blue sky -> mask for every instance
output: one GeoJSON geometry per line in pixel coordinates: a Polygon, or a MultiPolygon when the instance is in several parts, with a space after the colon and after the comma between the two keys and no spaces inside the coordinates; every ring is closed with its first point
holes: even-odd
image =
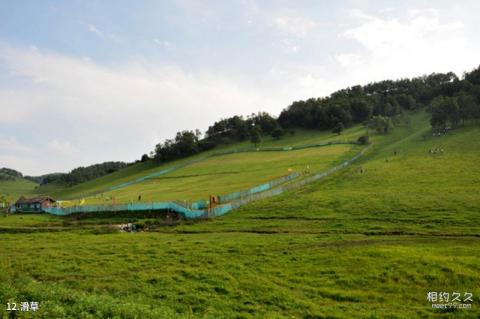
{"type": "Polygon", "coordinates": [[[434,72],[453,71],[460,75],[480,64],[480,44],[476,16],[480,9],[479,1],[250,1],[4,1],[0,2],[0,165],[17,169],[26,174],[40,174],[57,171],[68,171],[75,167],[110,160],[131,161],[152,150],[155,144],[173,136],[177,130],[198,128],[203,131],[214,121],[227,116],[263,111],[276,115],[294,100],[323,96],[343,87],[389,78],[411,77],[434,72]]]}

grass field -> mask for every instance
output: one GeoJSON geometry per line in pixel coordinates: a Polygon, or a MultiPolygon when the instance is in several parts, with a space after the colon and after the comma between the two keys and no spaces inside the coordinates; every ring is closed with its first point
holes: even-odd
{"type": "MultiPolygon", "coordinates": [[[[31,317],[42,318],[479,318],[480,274],[480,167],[480,128],[465,127],[440,137],[430,137],[427,114],[414,114],[410,125],[396,128],[391,134],[373,136],[374,147],[365,157],[347,169],[301,189],[247,205],[220,218],[196,222],[186,221],[170,226],[159,226],[147,232],[119,233],[108,225],[128,221],[146,223],[155,219],[138,216],[79,219],[72,217],[63,218],[46,215],[15,215],[0,218],[0,301],[40,301],[40,311],[31,317]],[[472,308],[452,311],[433,310],[425,296],[430,292],[473,292],[472,308]],[[443,149],[444,153],[430,154],[433,148],[443,149]]],[[[222,169],[219,163],[203,162],[189,168],[192,172],[222,169]]],[[[313,139],[336,138],[330,134],[322,136],[312,132],[313,139]]],[[[364,130],[357,127],[346,134],[360,134],[364,130]]],[[[291,138],[303,145],[300,135],[291,138]]]]}

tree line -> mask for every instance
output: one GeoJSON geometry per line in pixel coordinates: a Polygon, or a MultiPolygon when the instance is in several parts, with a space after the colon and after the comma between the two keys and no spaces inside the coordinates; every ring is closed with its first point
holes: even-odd
{"type": "Polygon", "coordinates": [[[186,130],[177,133],[174,139],[168,139],[163,143],[158,143],[150,156],[145,153],[142,157],[142,161],[153,159],[160,163],[186,157],[215,147],[222,144],[244,141],[249,139],[257,146],[263,136],[270,135],[275,138],[279,138],[296,128],[327,130],[340,134],[344,129],[360,122],[379,133],[388,133],[402,117],[405,112],[425,108],[432,113],[431,124],[434,129],[439,129],[475,121],[480,118],[480,67],[459,79],[454,73],[436,73],[410,79],[388,80],[371,83],[363,86],[359,85],[336,91],[329,96],[296,101],[283,110],[277,118],[263,112],[251,115],[246,118],[238,115],[218,121],[210,125],[203,138],[199,130],[192,131],[186,130]]]}
{"type": "MultiPolygon", "coordinates": [[[[174,139],[168,139],[163,142],[156,145],[155,150],[151,153],[151,157],[159,163],[169,161],[188,156],[204,151],[212,149],[219,145],[233,143],[251,139],[255,145],[259,143],[262,135],[268,134],[278,138],[284,134],[284,130],[276,119],[264,111],[259,113],[250,115],[246,118],[237,115],[229,118],[219,120],[209,127],[202,139],[202,134],[198,129],[194,131],[185,130],[177,133],[174,139]]],[[[142,155],[142,161],[148,160],[148,155],[142,155]]]]}
{"type": "Polygon", "coordinates": [[[22,178],[23,177],[22,173],[17,171],[13,169],[6,168],[4,167],[5,168],[0,168],[0,180],[5,181],[14,181],[18,178],[22,178]]]}
{"type": "Polygon", "coordinates": [[[114,172],[123,168],[127,166],[127,164],[123,162],[105,162],[100,164],[96,164],[84,167],[79,167],[74,169],[68,173],[58,175],[56,181],[66,185],[71,186],[95,179],[114,172]]]}
{"type": "Polygon", "coordinates": [[[122,162],[103,162],[105,163],[96,164],[84,167],[78,167],[72,170],[68,173],[55,173],[47,174],[39,176],[24,176],[24,178],[32,181],[41,185],[49,184],[54,182],[68,186],[72,186],[91,180],[95,179],[114,172],[123,168],[129,165],[129,164],[122,162]]]}

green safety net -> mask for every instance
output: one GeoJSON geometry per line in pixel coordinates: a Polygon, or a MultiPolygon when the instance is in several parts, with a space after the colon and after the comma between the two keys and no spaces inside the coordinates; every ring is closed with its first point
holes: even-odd
{"type": "Polygon", "coordinates": [[[227,204],[208,209],[193,209],[186,207],[174,202],[154,202],[152,203],[139,203],[127,204],[105,205],[97,205],[75,206],[64,208],[54,207],[48,208],[44,208],[45,212],[53,215],[64,216],[77,213],[125,212],[135,212],[158,211],[172,211],[180,214],[185,218],[190,219],[211,217],[220,216],[226,213],[232,209],[231,205],[227,204]]]}
{"type": "Polygon", "coordinates": [[[257,186],[247,190],[235,192],[229,194],[223,195],[218,195],[218,202],[221,203],[231,202],[233,200],[244,197],[252,195],[258,193],[263,192],[272,188],[301,176],[301,173],[296,172],[271,181],[257,186]]]}

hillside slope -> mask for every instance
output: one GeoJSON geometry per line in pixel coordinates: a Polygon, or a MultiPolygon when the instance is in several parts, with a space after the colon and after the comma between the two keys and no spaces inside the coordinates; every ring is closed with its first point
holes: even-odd
{"type": "MultiPolygon", "coordinates": [[[[252,143],[244,142],[217,148],[213,150],[183,159],[159,165],[152,162],[136,164],[103,177],[72,187],[66,187],[57,184],[45,185],[36,190],[37,193],[49,194],[59,199],[79,199],[88,197],[86,203],[106,203],[114,196],[118,202],[127,202],[135,200],[141,195],[144,201],[173,200],[191,200],[204,199],[213,194],[223,194],[248,188],[286,174],[288,168],[299,170],[310,164],[312,170],[319,170],[325,167],[330,162],[336,162],[353,154],[358,149],[353,146],[332,146],[330,150],[322,149],[311,149],[296,151],[290,153],[278,152],[241,153],[208,158],[214,153],[238,149],[252,148],[252,143]],[[203,161],[144,182],[114,191],[108,191],[108,189],[169,168],[182,166],[186,163],[192,162],[203,161]],[[326,156],[322,165],[321,156],[326,156]],[[95,194],[102,196],[91,196],[95,194]]],[[[357,126],[343,132],[341,136],[328,132],[297,130],[294,136],[290,135],[278,140],[266,136],[260,146],[262,148],[306,145],[341,140],[355,141],[364,131],[363,127],[357,126]]]]}
{"type": "Polygon", "coordinates": [[[15,180],[0,180],[0,195],[4,194],[16,199],[18,197],[22,195],[31,193],[39,185],[23,178],[15,178],[15,180]]]}

